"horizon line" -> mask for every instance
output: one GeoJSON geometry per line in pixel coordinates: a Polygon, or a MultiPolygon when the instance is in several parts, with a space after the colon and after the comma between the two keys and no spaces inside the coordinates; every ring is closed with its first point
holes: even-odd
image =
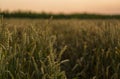
{"type": "Polygon", "coordinates": [[[88,14],[101,15],[120,15],[120,13],[108,13],[94,12],[89,12],[85,11],[81,12],[68,12],[70,13],[62,12],[54,12],[50,11],[52,12],[48,11],[50,12],[43,11],[39,11],[27,10],[19,10],[21,9],[15,10],[10,10],[6,9],[4,10],[0,9],[0,12],[7,12],[11,13],[18,12],[26,12],[27,13],[28,12],[40,14],[42,13],[51,14],[63,14],[67,15],[74,14],[88,14]]]}

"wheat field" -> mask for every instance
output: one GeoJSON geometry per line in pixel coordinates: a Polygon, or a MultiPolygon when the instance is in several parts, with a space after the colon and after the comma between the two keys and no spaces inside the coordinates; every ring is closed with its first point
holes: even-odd
{"type": "Polygon", "coordinates": [[[1,18],[0,23],[0,79],[120,79],[120,20],[114,20],[116,19],[108,20],[79,20],[75,19],[65,20],[64,19],[60,20],[48,19],[49,20],[39,19],[5,19],[1,18]]]}

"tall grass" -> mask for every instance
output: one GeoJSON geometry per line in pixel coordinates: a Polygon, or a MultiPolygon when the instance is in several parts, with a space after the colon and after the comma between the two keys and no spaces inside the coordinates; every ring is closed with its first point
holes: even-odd
{"type": "Polygon", "coordinates": [[[54,79],[119,79],[120,77],[120,21],[118,20],[49,20],[36,20],[8,19],[2,19],[0,25],[0,79],[54,79]]]}
{"type": "Polygon", "coordinates": [[[35,28],[31,25],[30,27],[26,27],[22,29],[15,27],[12,28],[12,30],[8,30],[10,29],[5,25],[3,23],[0,27],[0,79],[31,79],[35,78],[36,79],[66,79],[66,77],[65,72],[61,70],[60,65],[64,62],[68,60],[62,60],[61,62],[61,54],[66,50],[66,46],[59,52],[61,53],[57,53],[53,47],[53,45],[56,40],[56,36],[52,35],[50,35],[49,31],[44,30],[35,28]]]}

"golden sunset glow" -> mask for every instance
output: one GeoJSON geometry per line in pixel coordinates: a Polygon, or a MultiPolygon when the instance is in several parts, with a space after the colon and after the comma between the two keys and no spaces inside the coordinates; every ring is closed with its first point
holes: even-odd
{"type": "Polygon", "coordinates": [[[45,12],[60,13],[81,13],[85,12],[90,13],[98,13],[113,14],[120,14],[120,0],[0,0],[0,9],[3,10],[8,10],[12,11],[17,10],[26,10],[24,11],[28,10],[31,11],[40,12],[44,11],[45,12]]]}

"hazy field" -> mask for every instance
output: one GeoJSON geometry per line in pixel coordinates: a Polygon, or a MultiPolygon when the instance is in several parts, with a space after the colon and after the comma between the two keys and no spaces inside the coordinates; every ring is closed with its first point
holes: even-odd
{"type": "Polygon", "coordinates": [[[79,20],[75,19],[67,20],[56,20],[48,19],[50,20],[30,19],[1,19],[0,24],[0,79],[120,79],[120,20],[79,20]]]}

